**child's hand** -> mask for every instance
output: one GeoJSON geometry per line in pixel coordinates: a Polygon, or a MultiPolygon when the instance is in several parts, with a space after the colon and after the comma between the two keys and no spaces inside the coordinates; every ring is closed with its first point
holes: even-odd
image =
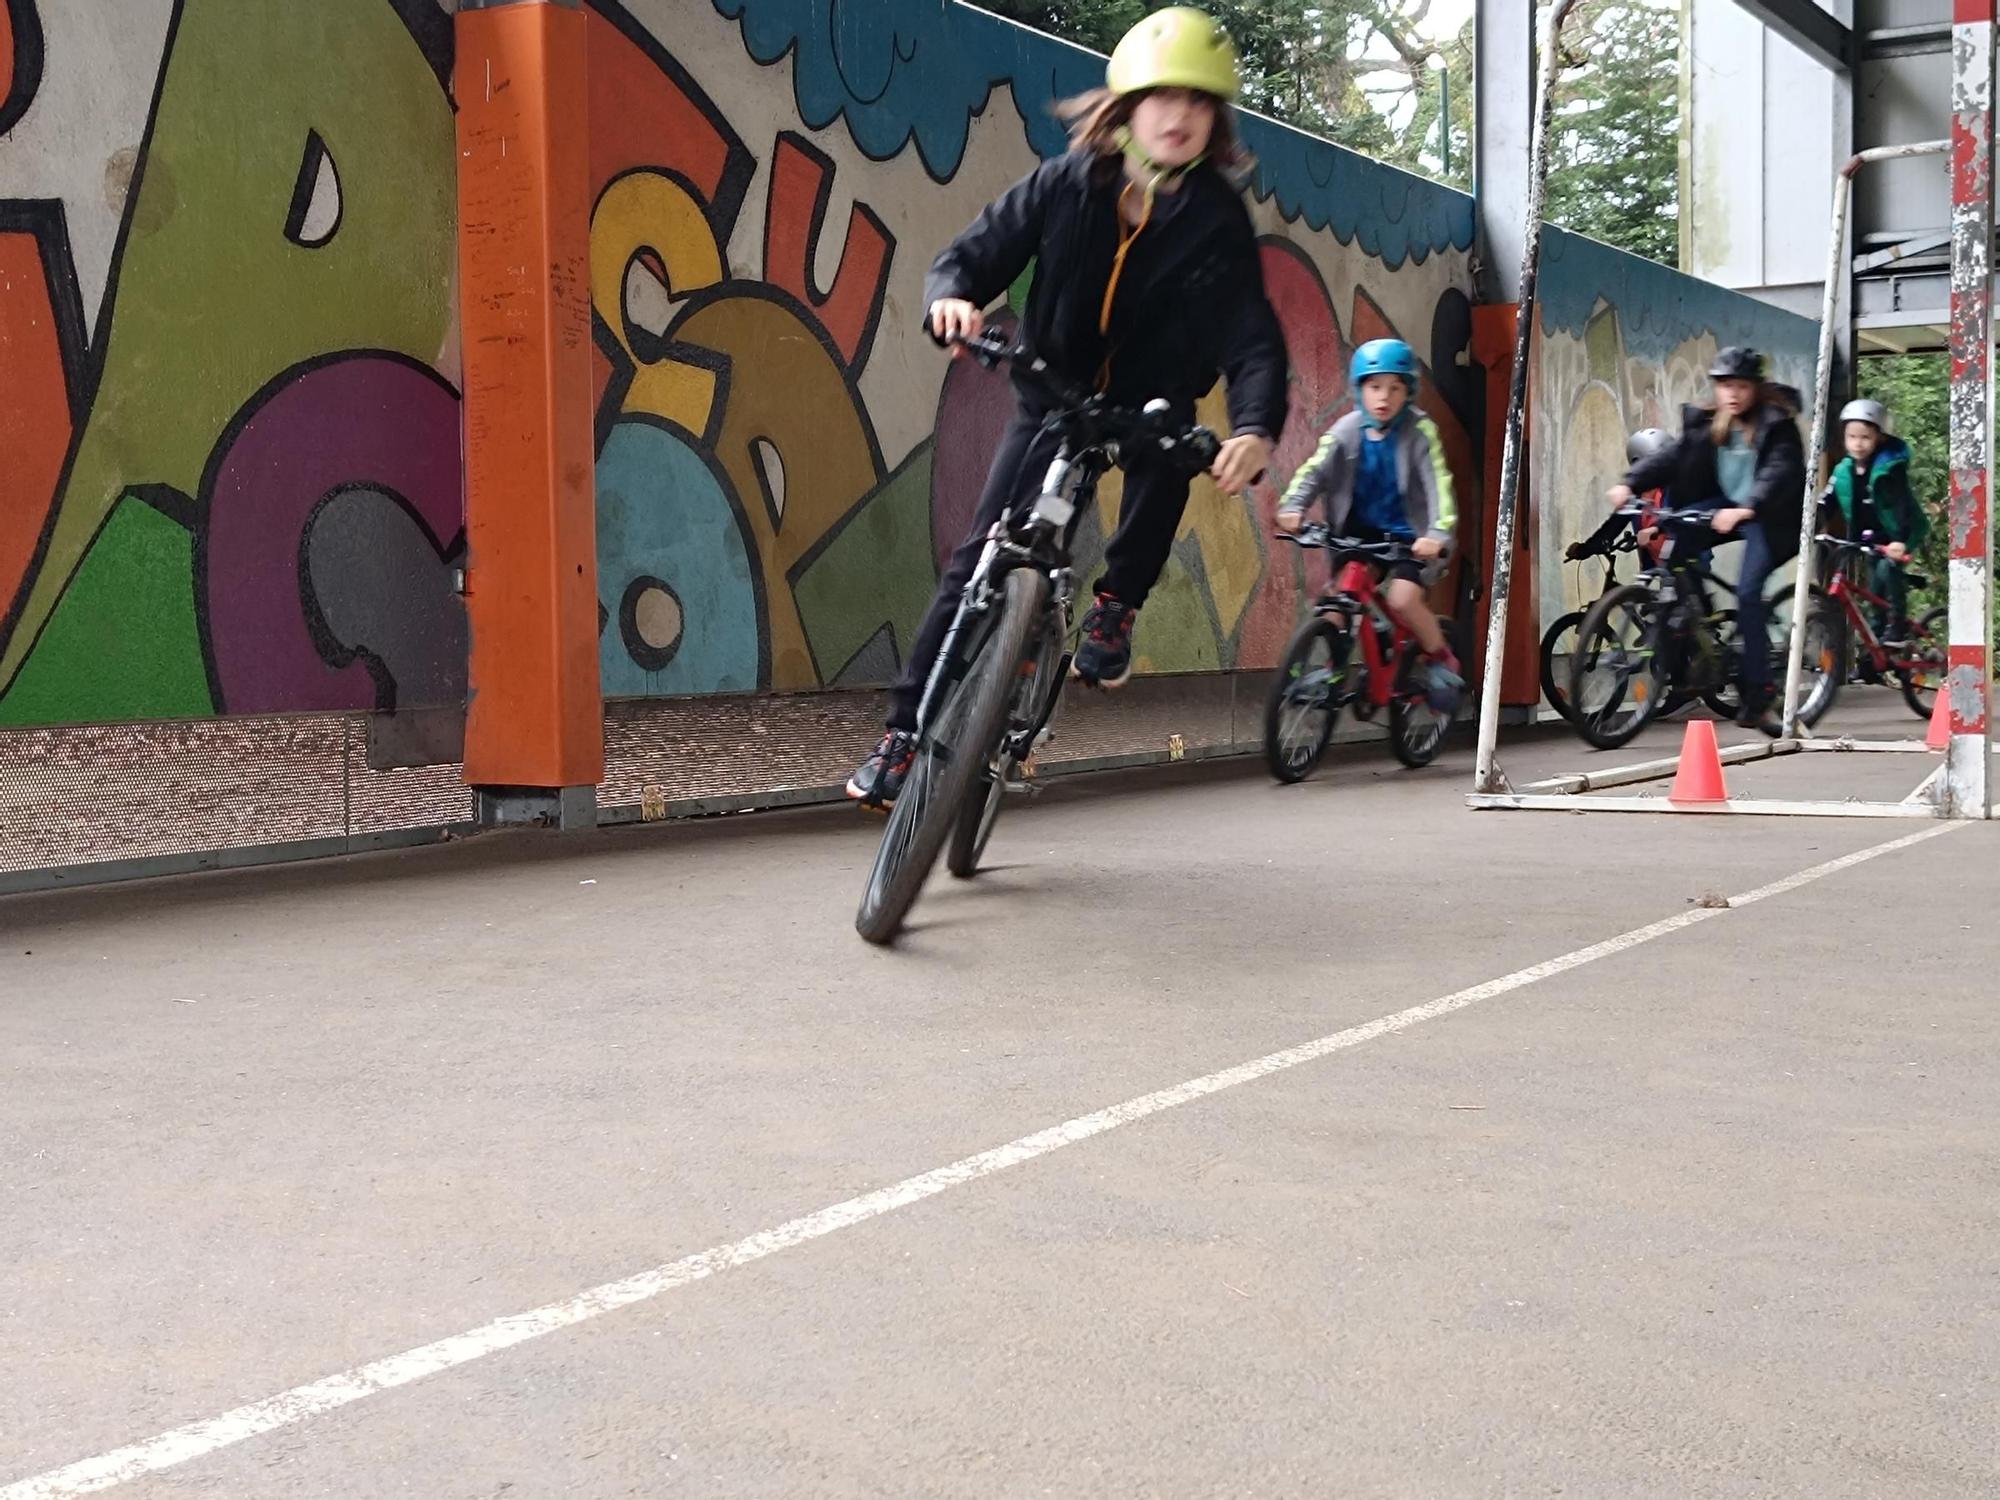
{"type": "Polygon", "coordinates": [[[1416,540],[1412,546],[1412,552],[1415,558],[1421,561],[1431,561],[1441,556],[1444,550],[1444,543],[1430,535],[1416,540]]]}
{"type": "Polygon", "coordinates": [[[1904,543],[1892,541],[1885,546],[1885,555],[1892,560],[1899,562],[1906,560],[1910,554],[1904,543]]]}
{"type": "MultiPolygon", "coordinates": [[[[940,340],[977,338],[984,329],[983,313],[976,305],[963,299],[943,298],[933,304],[930,310],[930,324],[934,336],[940,340]]],[[[954,346],[953,357],[963,357],[965,351],[954,346]]]]}
{"type": "Polygon", "coordinates": [[[1606,492],[1611,508],[1615,509],[1629,503],[1633,498],[1633,490],[1627,485],[1620,483],[1612,487],[1606,492]]]}
{"type": "Polygon", "coordinates": [[[1280,510],[1276,516],[1276,525],[1286,533],[1297,534],[1304,524],[1304,514],[1302,510],[1280,510]]]}
{"type": "Polygon", "coordinates": [[[1220,488],[1227,493],[1238,494],[1245,490],[1268,470],[1273,452],[1271,441],[1261,435],[1245,434],[1231,438],[1222,444],[1210,473],[1220,488]]]}
{"type": "Polygon", "coordinates": [[[1737,507],[1720,510],[1716,513],[1710,523],[1712,529],[1718,534],[1729,535],[1742,523],[1755,518],[1755,510],[1748,508],[1737,507]]]}

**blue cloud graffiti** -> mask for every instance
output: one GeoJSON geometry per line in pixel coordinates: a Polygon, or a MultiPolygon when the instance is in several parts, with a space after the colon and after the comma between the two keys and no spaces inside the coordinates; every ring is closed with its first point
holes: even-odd
{"type": "MultiPolygon", "coordinates": [[[[765,66],[791,57],[796,98],[806,126],[818,131],[843,118],[860,149],[878,161],[895,157],[914,141],[928,172],[939,181],[950,180],[962,160],[972,120],[982,116],[995,89],[1010,88],[1033,150],[1047,158],[1065,149],[1065,133],[1051,106],[1102,83],[1101,56],[950,0],[713,0],[720,14],[739,22],[748,52],[765,66]]],[[[1274,199],[1286,218],[1330,231],[1394,268],[1450,247],[1470,248],[1474,225],[1472,198],[1263,118],[1245,117],[1244,138],[1258,159],[1256,190],[1274,199]]]]}

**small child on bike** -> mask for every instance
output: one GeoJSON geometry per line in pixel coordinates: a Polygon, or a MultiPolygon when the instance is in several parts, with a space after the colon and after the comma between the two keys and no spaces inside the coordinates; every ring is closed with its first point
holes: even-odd
{"type": "Polygon", "coordinates": [[[1425,657],[1430,704],[1443,714],[1455,711],[1463,689],[1461,667],[1424,595],[1442,573],[1454,542],[1457,519],[1454,487],[1436,425],[1415,402],[1420,369],[1414,350],[1401,339],[1385,338],[1366,342],[1353,352],[1349,380],[1357,405],[1330,426],[1311,459],[1298,470],[1281,502],[1276,522],[1287,531],[1299,531],[1307,508],[1316,501],[1324,504],[1329,531],[1336,538],[1367,542],[1408,542],[1414,558],[1387,568],[1386,608],[1412,633],[1425,657]]]}
{"type": "Polygon", "coordinates": [[[1771,572],[1797,554],[1805,485],[1803,446],[1796,422],[1802,399],[1794,388],[1766,381],[1763,357],[1751,348],[1721,348],[1709,372],[1714,392],[1713,405],[1684,407],[1682,431],[1676,444],[1633,465],[1622,483],[1608,493],[1613,507],[1623,506],[1637,494],[1669,486],[1679,509],[1713,507],[1710,525],[1715,539],[1741,539],[1745,545],[1738,574],[1736,601],[1742,695],[1739,723],[1774,735],[1780,731],[1770,712],[1777,693],[1772,680],[1765,587],[1771,572]]]}
{"type": "MultiPolygon", "coordinates": [[[[1566,548],[1565,558],[1574,561],[1603,553],[1609,544],[1634,522],[1614,511],[1591,536],[1566,548]]],[[[1628,469],[1674,447],[1674,438],[1661,428],[1645,428],[1634,432],[1628,439],[1626,450],[1628,469]]],[[[1668,504],[1665,487],[1659,487],[1637,497],[1652,506],[1668,504]]],[[[1641,544],[1653,539],[1642,529],[1641,544]]]]}
{"type": "MultiPolygon", "coordinates": [[[[1149,14],[1128,32],[1109,60],[1107,87],[1062,106],[1072,125],[1072,150],[1043,164],[992,204],[933,263],[925,287],[926,322],[938,340],[975,338],[984,327],[983,309],[1003,296],[1033,259],[1038,267],[1021,321],[1021,340],[1062,378],[1134,408],[1164,398],[1177,422],[1192,423],[1196,402],[1225,377],[1231,429],[1209,473],[1225,492],[1241,493],[1267,469],[1287,414],[1287,356],[1277,319],[1265,295],[1257,237],[1231,170],[1242,164],[1232,107],[1240,82],[1234,46],[1219,24],[1197,9],[1174,7],[1149,14]]],[[[912,763],[920,697],[989,530],[1004,510],[1033,496],[1055,455],[1059,439],[1044,429],[1045,399],[1017,378],[1015,414],[1001,441],[968,534],[944,567],[931,608],[908,648],[881,741],[848,783],[848,796],[879,808],[893,804],[912,763]]],[[[1133,620],[1165,567],[1190,493],[1185,473],[1139,453],[1128,460],[1120,517],[1072,667],[1087,685],[1116,688],[1131,676],[1133,620]]]]}
{"type": "Polygon", "coordinates": [[[1929,518],[1913,496],[1908,476],[1909,444],[1889,433],[1887,414],[1881,403],[1867,398],[1849,402],[1840,413],[1846,454],[1832,472],[1820,503],[1836,507],[1847,539],[1857,542],[1871,532],[1886,550],[1872,559],[1870,590],[1890,601],[1886,616],[1877,610],[1876,629],[1884,644],[1900,644],[1907,631],[1908,590],[1905,562],[1930,532],[1929,518]]]}

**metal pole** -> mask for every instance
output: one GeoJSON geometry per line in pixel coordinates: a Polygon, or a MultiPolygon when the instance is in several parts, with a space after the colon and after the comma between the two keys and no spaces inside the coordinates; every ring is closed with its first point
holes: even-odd
{"type": "Polygon", "coordinates": [[[1450,68],[1447,60],[1440,74],[1440,106],[1441,164],[1443,177],[1449,182],[1452,173],[1450,98],[1450,68]]]}
{"type": "Polygon", "coordinates": [[[1549,17],[1540,64],[1536,111],[1531,143],[1524,249],[1519,281],[1515,343],[1500,477],[1486,650],[1481,687],[1475,791],[1492,793],[1505,787],[1494,758],[1499,719],[1502,666],[1506,640],[1528,372],[1546,183],[1548,139],[1561,32],[1577,0],[1558,0],[1549,17]]]}
{"type": "Polygon", "coordinates": [[[1854,176],[1865,163],[1945,152],[1950,143],[1940,140],[1868,149],[1848,159],[1836,176],[1832,209],[1828,258],[1818,350],[1813,411],[1808,437],[1804,503],[1801,516],[1796,582],[1783,697],[1782,730],[1787,738],[1799,738],[1802,730],[1798,720],[1805,628],[1812,584],[1820,469],[1826,450],[1836,320],[1847,276],[1843,253],[1846,221],[1854,176]]]}
{"type": "Polygon", "coordinates": [[[1995,0],[1955,0],[1953,21],[1950,168],[1952,186],[1949,429],[1951,439],[1948,673],[1944,690],[1949,694],[1950,732],[1937,810],[1947,817],[1978,819],[1990,818],[1991,658],[1991,580],[1990,455],[1992,327],[1989,253],[1994,215],[1992,104],[1995,0]]]}

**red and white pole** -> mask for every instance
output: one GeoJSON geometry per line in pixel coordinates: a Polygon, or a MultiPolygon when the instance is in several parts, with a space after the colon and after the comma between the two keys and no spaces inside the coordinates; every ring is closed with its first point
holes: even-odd
{"type": "Polygon", "coordinates": [[[1992,306],[1990,253],[1994,222],[1992,98],[1994,75],[1995,0],[1954,0],[1951,159],[1952,200],[1949,425],[1950,446],[1948,691],[1951,733],[1940,791],[1940,812],[1951,818],[1990,817],[1992,597],[1990,486],[1992,306]]]}

